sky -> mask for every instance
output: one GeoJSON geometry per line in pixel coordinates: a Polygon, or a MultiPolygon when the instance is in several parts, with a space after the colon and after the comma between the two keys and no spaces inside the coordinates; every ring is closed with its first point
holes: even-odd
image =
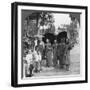
{"type": "Polygon", "coordinates": [[[53,14],[55,21],[54,23],[57,30],[58,26],[60,26],[62,24],[70,24],[71,20],[69,16],[69,14],[68,14],[57,13],[53,14]]]}

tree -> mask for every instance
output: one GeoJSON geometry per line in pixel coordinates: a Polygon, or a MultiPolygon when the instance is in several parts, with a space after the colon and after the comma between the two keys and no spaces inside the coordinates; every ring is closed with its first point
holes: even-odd
{"type": "MultiPolygon", "coordinates": [[[[45,26],[48,26],[48,28],[50,27],[52,29],[53,23],[54,23],[54,19],[52,13],[49,12],[45,12],[45,11],[38,11],[38,12],[35,12],[30,15],[26,17],[25,21],[27,21],[27,23],[25,27],[26,28],[26,31],[24,31],[28,33],[30,32],[30,37],[32,35],[34,36],[34,33],[36,35],[37,34],[39,29],[41,26],[43,27],[43,30],[45,26]],[[34,21],[34,24],[33,21],[34,21]],[[27,28],[26,28],[27,27],[27,28]]],[[[53,29],[54,29],[54,26],[53,29]]]]}
{"type": "Polygon", "coordinates": [[[76,18],[73,18],[71,24],[67,26],[67,31],[69,35],[70,42],[72,45],[73,46],[76,44],[78,44],[78,40],[77,40],[79,33],[79,29],[78,22],[76,18]]]}
{"type": "Polygon", "coordinates": [[[38,24],[38,28],[42,27],[42,30],[44,34],[48,32],[52,32],[51,33],[55,31],[55,26],[53,25],[54,21],[54,19],[52,13],[48,12],[41,12],[39,16],[39,17],[38,21],[39,20],[38,24]],[[48,28],[45,28],[46,27],[48,28]]]}
{"type": "MultiPolygon", "coordinates": [[[[55,26],[54,28],[53,23],[54,21],[52,13],[43,11],[35,11],[35,12],[29,15],[25,18],[24,23],[23,37],[23,41],[25,48],[28,48],[28,44],[30,47],[30,42],[29,44],[30,38],[31,37],[33,37],[38,34],[39,27],[42,26],[44,31],[44,26],[49,26],[51,29],[51,31],[54,31],[55,26]]],[[[32,41],[31,44],[33,43],[33,40],[31,40],[32,41]]]]}

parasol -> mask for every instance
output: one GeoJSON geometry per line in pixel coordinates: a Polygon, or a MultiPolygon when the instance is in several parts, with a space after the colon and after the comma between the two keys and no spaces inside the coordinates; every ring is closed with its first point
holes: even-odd
{"type": "Polygon", "coordinates": [[[57,37],[53,34],[51,33],[47,33],[43,35],[45,36],[41,39],[46,43],[46,40],[49,39],[50,43],[53,44],[53,43],[56,38],[57,37]]]}
{"type": "Polygon", "coordinates": [[[67,32],[65,31],[61,32],[57,35],[57,42],[60,43],[62,38],[65,38],[66,40],[67,36],[67,32]]]}

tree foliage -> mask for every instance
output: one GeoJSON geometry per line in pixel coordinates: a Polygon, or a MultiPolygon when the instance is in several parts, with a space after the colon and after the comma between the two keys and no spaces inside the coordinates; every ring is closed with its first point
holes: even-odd
{"type": "Polygon", "coordinates": [[[77,39],[79,35],[79,28],[77,20],[73,20],[71,24],[67,27],[67,30],[69,34],[69,37],[71,44],[76,45],[74,44],[78,44],[78,39],[77,39]]]}
{"type": "Polygon", "coordinates": [[[33,35],[37,35],[38,31],[40,26],[44,27],[45,26],[49,26],[49,27],[46,32],[52,32],[50,31],[54,32],[55,28],[53,25],[54,19],[52,13],[43,11],[38,11],[37,13],[35,10],[35,12],[31,14],[26,17],[23,23],[24,23],[23,37],[22,35],[23,39],[23,44],[25,45],[23,45],[25,49],[30,47],[31,46],[35,45],[34,44],[34,39],[30,38],[33,37],[35,36],[33,35]]]}

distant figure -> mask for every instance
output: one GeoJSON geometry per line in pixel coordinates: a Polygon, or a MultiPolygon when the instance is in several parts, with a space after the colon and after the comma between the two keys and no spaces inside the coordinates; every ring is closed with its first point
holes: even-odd
{"type": "Polygon", "coordinates": [[[52,49],[51,44],[49,41],[49,39],[47,39],[46,42],[47,42],[46,45],[46,49],[45,54],[46,52],[46,66],[48,67],[53,66],[53,53],[52,49]]]}
{"type": "Polygon", "coordinates": [[[57,65],[57,42],[58,41],[54,40],[53,49],[53,66],[56,67],[57,65]]]}

